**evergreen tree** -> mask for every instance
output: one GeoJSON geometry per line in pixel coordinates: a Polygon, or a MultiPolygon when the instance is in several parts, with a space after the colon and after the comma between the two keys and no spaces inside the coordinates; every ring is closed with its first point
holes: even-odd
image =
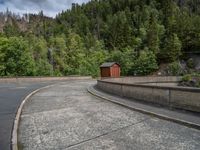
{"type": "Polygon", "coordinates": [[[174,34],[169,35],[165,40],[164,48],[162,49],[161,54],[161,58],[166,61],[169,62],[173,62],[179,59],[179,58],[181,54],[181,46],[182,48],[181,42],[178,37],[177,34],[173,33],[174,34]]]}
{"type": "Polygon", "coordinates": [[[150,20],[149,27],[147,35],[148,45],[149,50],[150,50],[156,54],[159,52],[160,46],[159,31],[157,22],[155,17],[152,13],[150,20]]]}
{"type": "Polygon", "coordinates": [[[42,11],[38,15],[30,14],[27,22],[23,22],[19,16],[15,15],[8,11],[5,23],[1,24],[3,32],[0,35],[0,75],[63,75],[76,74],[97,76],[99,72],[98,66],[104,61],[116,61],[120,63],[122,67],[122,75],[132,75],[135,73],[142,74],[148,74],[157,69],[156,60],[159,60],[159,63],[166,62],[176,62],[182,54],[192,53],[200,50],[200,2],[197,0],[132,0],[92,0],[85,4],[73,4],[71,8],[58,14],[55,19],[51,18],[45,16],[42,11]]]}

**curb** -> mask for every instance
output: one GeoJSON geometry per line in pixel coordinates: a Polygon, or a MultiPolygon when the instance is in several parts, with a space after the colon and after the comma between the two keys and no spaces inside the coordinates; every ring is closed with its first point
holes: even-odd
{"type": "Polygon", "coordinates": [[[29,98],[35,94],[36,93],[44,89],[50,88],[51,87],[57,84],[51,84],[53,85],[49,85],[38,89],[32,92],[24,98],[24,99],[21,103],[17,111],[16,117],[15,118],[12,132],[11,147],[12,150],[18,150],[18,130],[20,118],[20,116],[22,112],[23,107],[29,98]]]}
{"type": "Polygon", "coordinates": [[[101,95],[96,92],[97,90],[94,89],[94,85],[89,87],[88,86],[87,91],[94,96],[105,100],[110,101],[116,104],[120,105],[129,109],[143,113],[149,115],[162,119],[169,121],[170,121],[183,125],[188,127],[193,128],[200,130],[200,124],[196,124],[192,122],[187,121],[180,119],[175,118],[160,114],[154,112],[139,108],[135,107],[132,107],[123,103],[123,102],[116,101],[112,99],[101,95]]]}

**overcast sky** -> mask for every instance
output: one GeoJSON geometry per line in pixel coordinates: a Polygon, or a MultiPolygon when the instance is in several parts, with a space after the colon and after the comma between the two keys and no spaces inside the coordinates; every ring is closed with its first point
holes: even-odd
{"type": "Polygon", "coordinates": [[[42,10],[43,10],[44,14],[48,16],[55,17],[55,16],[57,13],[62,11],[63,10],[67,10],[65,9],[71,8],[71,4],[73,3],[77,3],[81,4],[85,2],[87,2],[90,0],[0,0],[0,11],[4,11],[8,8],[9,10],[13,12],[22,14],[25,13],[37,13],[42,10]]]}

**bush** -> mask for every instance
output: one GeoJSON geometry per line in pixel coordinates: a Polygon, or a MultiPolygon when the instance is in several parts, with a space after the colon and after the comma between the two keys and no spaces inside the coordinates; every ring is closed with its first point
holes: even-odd
{"type": "Polygon", "coordinates": [[[154,53],[150,51],[143,51],[140,55],[138,59],[135,60],[131,70],[132,74],[137,75],[148,75],[154,71],[158,69],[158,65],[156,59],[156,57],[154,53]]]}
{"type": "Polygon", "coordinates": [[[191,80],[192,80],[192,76],[190,75],[184,75],[181,80],[182,81],[187,82],[191,80]]]}
{"type": "Polygon", "coordinates": [[[168,75],[172,75],[176,76],[184,74],[183,73],[183,71],[179,63],[178,62],[174,62],[170,64],[169,65],[167,69],[168,75]]]}
{"type": "Polygon", "coordinates": [[[181,86],[196,87],[200,87],[200,75],[198,74],[186,74],[188,75],[184,75],[181,80],[179,84],[181,86]]]}
{"type": "Polygon", "coordinates": [[[187,67],[191,69],[193,69],[195,66],[194,62],[192,58],[190,58],[187,62],[187,67]]]}
{"type": "Polygon", "coordinates": [[[114,62],[118,62],[121,66],[121,74],[124,75],[129,75],[131,69],[133,65],[135,58],[135,54],[134,50],[133,50],[130,48],[127,48],[123,49],[123,51],[116,50],[116,51],[111,52],[109,58],[108,57],[107,61],[114,62]]]}

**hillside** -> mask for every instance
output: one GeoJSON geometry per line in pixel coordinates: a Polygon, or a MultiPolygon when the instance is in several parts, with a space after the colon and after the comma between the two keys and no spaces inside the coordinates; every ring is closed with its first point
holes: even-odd
{"type": "MultiPolygon", "coordinates": [[[[0,14],[0,20],[5,20],[0,23],[1,38],[0,57],[1,64],[0,69],[2,71],[1,75],[14,75],[17,68],[13,69],[13,64],[8,63],[9,58],[6,49],[3,45],[7,40],[9,46],[9,41],[15,40],[19,38],[17,45],[25,45],[19,59],[24,59],[22,56],[27,52],[29,56],[29,63],[24,64],[25,66],[18,73],[18,75],[58,75],[81,74],[98,76],[98,65],[105,61],[118,61],[122,66],[122,75],[147,75],[157,70],[159,65],[163,63],[171,65],[181,69],[181,66],[177,66],[179,60],[188,61],[187,53],[200,53],[200,2],[197,0],[167,0],[165,1],[155,0],[93,0],[84,5],[73,4],[71,9],[61,12],[53,19],[44,16],[42,12],[37,15],[29,15],[19,19],[14,15],[10,15],[10,19],[5,19],[0,14]],[[24,69],[28,67],[33,69],[24,69]]],[[[12,58],[14,61],[16,58],[12,58]]]]}

